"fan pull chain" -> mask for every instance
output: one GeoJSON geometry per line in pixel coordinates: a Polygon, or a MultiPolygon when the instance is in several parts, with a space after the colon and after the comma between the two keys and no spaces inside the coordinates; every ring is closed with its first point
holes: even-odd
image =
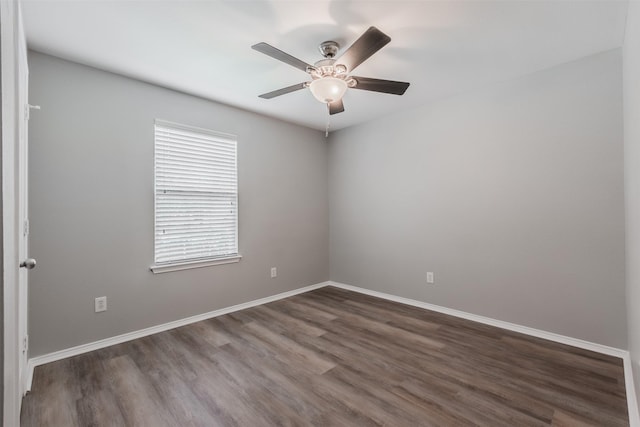
{"type": "Polygon", "coordinates": [[[330,116],[331,118],[330,111],[330,106],[328,102],[327,105],[327,110],[329,114],[327,116],[327,122],[325,130],[325,138],[328,138],[329,131],[330,125],[330,116]]]}

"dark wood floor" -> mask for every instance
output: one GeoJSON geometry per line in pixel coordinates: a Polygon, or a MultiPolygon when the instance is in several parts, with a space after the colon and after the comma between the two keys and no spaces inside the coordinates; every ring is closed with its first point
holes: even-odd
{"type": "Polygon", "coordinates": [[[287,425],[350,426],[382,425],[395,426],[448,426],[471,425],[498,426],[574,426],[578,425],[617,426],[628,425],[623,368],[619,359],[392,302],[329,287],[261,306],[230,314],[36,368],[32,390],[23,401],[22,426],[258,426],[287,425]]]}

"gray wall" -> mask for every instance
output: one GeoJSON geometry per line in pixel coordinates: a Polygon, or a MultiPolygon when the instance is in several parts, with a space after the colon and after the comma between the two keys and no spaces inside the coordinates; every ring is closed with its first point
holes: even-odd
{"type": "Polygon", "coordinates": [[[624,266],[624,239],[621,51],[615,50],[547,70],[510,82],[334,133],[328,147],[321,133],[40,54],[31,51],[31,100],[44,108],[32,116],[30,127],[32,253],[39,261],[30,278],[31,357],[331,279],[626,349],[624,266]],[[153,118],[161,118],[239,135],[240,248],[244,258],[237,264],[155,275],[147,270],[153,259],[153,118]],[[93,313],[93,298],[104,295],[110,299],[107,313],[93,313]],[[425,271],[435,271],[436,285],[426,285],[425,271]],[[269,267],[278,266],[278,279],[269,279],[269,267]]]}
{"type": "Polygon", "coordinates": [[[39,265],[30,275],[30,317],[31,357],[329,280],[328,245],[327,143],[322,133],[37,53],[30,52],[30,102],[43,106],[30,121],[30,177],[31,253],[39,265]],[[153,261],[153,125],[155,117],[238,135],[239,193],[239,246],[243,258],[240,263],[155,275],[148,270],[153,261]],[[94,314],[94,297],[108,296],[108,312],[94,314]],[[278,266],[278,278],[270,279],[270,266],[278,266]]]}
{"type": "Polygon", "coordinates": [[[621,50],[615,50],[526,76],[518,80],[442,101],[434,106],[415,109],[334,133],[330,141],[329,166],[331,280],[402,296],[620,348],[626,348],[624,264],[624,223],[621,50]],[[435,271],[436,285],[426,285],[426,271],[435,271]]]}
{"type": "Polygon", "coordinates": [[[627,18],[626,38],[624,48],[624,129],[626,218],[627,243],[626,250],[627,264],[627,309],[628,341],[634,373],[637,396],[640,396],[640,2],[630,2],[627,18]]]}

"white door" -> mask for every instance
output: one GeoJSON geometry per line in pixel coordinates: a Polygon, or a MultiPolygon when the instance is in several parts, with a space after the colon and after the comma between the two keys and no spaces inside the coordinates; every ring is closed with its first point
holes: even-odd
{"type": "Polygon", "coordinates": [[[28,101],[28,71],[26,42],[24,36],[21,18],[18,22],[19,29],[18,34],[23,36],[18,38],[18,103],[20,107],[18,111],[18,175],[18,236],[18,251],[20,263],[18,282],[18,334],[21,347],[19,361],[20,383],[20,391],[23,396],[27,392],[28,371],[27,367],[28,347],[28,329],[27,325],[28,317],[28,271],[35,266],[35,261],[29,258],[28,245],[29,222],[28,217],[28,121],[30,111],[28,101]]]}
{"type": "Polygon", "coordinates": [[[26,215],[27,209],[26,163],[27,159],[26,134],[27,69],[26,64],[26,45],[21,21],[19,4],[17,0],[8,1],[0,0],[0,50],[1,116],[2,210],[2,246],[3,250],[2,269],[4,294],[3,303],[4,360],[3,405],[3,426],[19,426],[20,407],[25,385],[27,352],[23,352],[27,328],[27,307],[26,268],[19,268],[27,251],[23,219],[26,215]]]}

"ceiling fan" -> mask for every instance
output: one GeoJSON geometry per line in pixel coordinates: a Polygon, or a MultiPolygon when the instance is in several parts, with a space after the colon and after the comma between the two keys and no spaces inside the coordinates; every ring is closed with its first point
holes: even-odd
{"type": "Polygon", "coordinates": [[[410,83],[349,75],[357,67],[391,41],[391,38],[374,27],[369,27],[337,60],[335,57],[340,47],[336,41],[326,41],[320,44],[319,49],[324,58],[311,65],[292,56],[264,42],[253,45],[252,49],[288,64],[305,72],[311,76],[311,81],[300,83],[260,95],[261,98],[269,99],[305,88],[309,88],[314,97],[319,101],[328,105],[329,114],[333,115],[344,111],[342,97],[349,88],[400,95],[404,94],[410,83]]]}

